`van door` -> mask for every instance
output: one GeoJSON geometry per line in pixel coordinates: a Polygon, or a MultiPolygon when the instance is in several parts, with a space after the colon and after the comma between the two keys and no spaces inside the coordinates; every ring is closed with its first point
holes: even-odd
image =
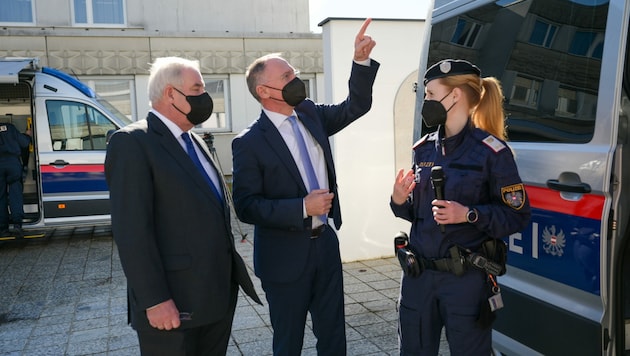
{"type": "Polygon", "coordinates": [[[619,131],[623,60],[628,24],[628,4],[623,0],[534,0],[502,1],[452,1],[434,11],[427,60],[427,66],[445,58],[465,58],[481,67],[482,76],[496,76],[503,85],[509,144],[514,151],[520,174],[526,186],[533,213],[529,226],[521,232],[505,238],[509,248],[507,274],[499,278],[505,305],[494,324],[493,341],[497,350],[511,354],[554,354],[579,355],[613,354],[623,346],[623,328],[618,328],[620,281],[618,265],[620,246],[627,227],[627,204],[618,198],[627,185],[621,183],[624,168],[622,156],[628,133],[619,131]]]}
{"type": "Polygon", "coordinates": [[[38,133],[45,137],[40,137],[39,160],[44,218],[46,225],[98,222],[109,216],[109,195],[104,175],[104,165],[107,135],[118,128],[107,116],[89,102],[67,99],[46,98],[41,100],[42,106],[46,111],[47,122],[41,123],[38,133]]]}

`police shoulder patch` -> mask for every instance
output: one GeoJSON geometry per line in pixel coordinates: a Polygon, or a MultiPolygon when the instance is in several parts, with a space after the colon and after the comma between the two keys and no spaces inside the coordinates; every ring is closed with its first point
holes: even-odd
{"type": "Polygon", "coordinates": [[[432,137],[433,133],[430,133],[425,135],[415,143],[414,144],[412,148],[414,149],[422,145],[428,141],[433,140],[435,139],[433,138],[432,137]]]}
{"type": "Polygon", "coordinates": [[[487,146],[491,148],[495,153],[500,151],[506,148],[507,146],[498,139],[492,135],[489,135],[484,139],[481,141],[487,146]]]}
{"type": "Polygon", "coordinates": [[[520,210],[524,206],[525,200],[525,192],[524,185],[521,183],[507,186],[501,187],[501,194],[503,202],[507,205],[516,210],[520,210]]]}

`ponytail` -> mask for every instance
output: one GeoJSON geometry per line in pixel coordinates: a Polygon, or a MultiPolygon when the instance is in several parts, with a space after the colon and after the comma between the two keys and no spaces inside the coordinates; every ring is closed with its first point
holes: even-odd
{"type": "Polygon", "coordinates": [[[502,140],[506,140],[507,136],[505,124],[505,114],[503,108],[503,101],[504,99],[500,82],[494,77],[481,78],[482,89],[480,99],[472,114],[472,121],[475,126],[493,135],[502,140]]]}

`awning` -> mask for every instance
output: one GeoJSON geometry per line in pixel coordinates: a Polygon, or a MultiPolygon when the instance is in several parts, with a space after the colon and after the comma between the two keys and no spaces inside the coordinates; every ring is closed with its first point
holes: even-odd
{"type": "Polygon", "coordinates": [[[5,59],[0,59],[0,83],[18,83],[19,81],[18,75],[21,70],[27,67],[29,67],[34,60],[33,58],[25,58],[13,59],[7,58],[5,59]]]}

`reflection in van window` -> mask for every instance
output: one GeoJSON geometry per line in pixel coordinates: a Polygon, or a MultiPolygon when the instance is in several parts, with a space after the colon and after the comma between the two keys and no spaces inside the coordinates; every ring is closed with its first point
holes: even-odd
{"type": "Polygon", "coordinates": [[[587,143],[592,139],[595,127],[598,90],[602,60],[604,37],[609,5],[607,1],[600,0],[587,2],[575,0],[541,0],[511,1],[501,0],[432,24],[427,67],[445,58],[459,58],[468,60],[478,65],[484,77],[493,76],[500,80],[505,94],[505,109],[508,140],[515,141],[542,142],[587,143]]]}
{"type": "Polygon", "coordinates": [[[113,130],[117,128],[110,120],[99,111],[93,107],[82,103],[66,101],[62,101],[48,100],[46,104],[47,113],[49,121],[50,132],[54,151],[87,150],[106,150],[106,140],[108,131],[113,130]]]}

